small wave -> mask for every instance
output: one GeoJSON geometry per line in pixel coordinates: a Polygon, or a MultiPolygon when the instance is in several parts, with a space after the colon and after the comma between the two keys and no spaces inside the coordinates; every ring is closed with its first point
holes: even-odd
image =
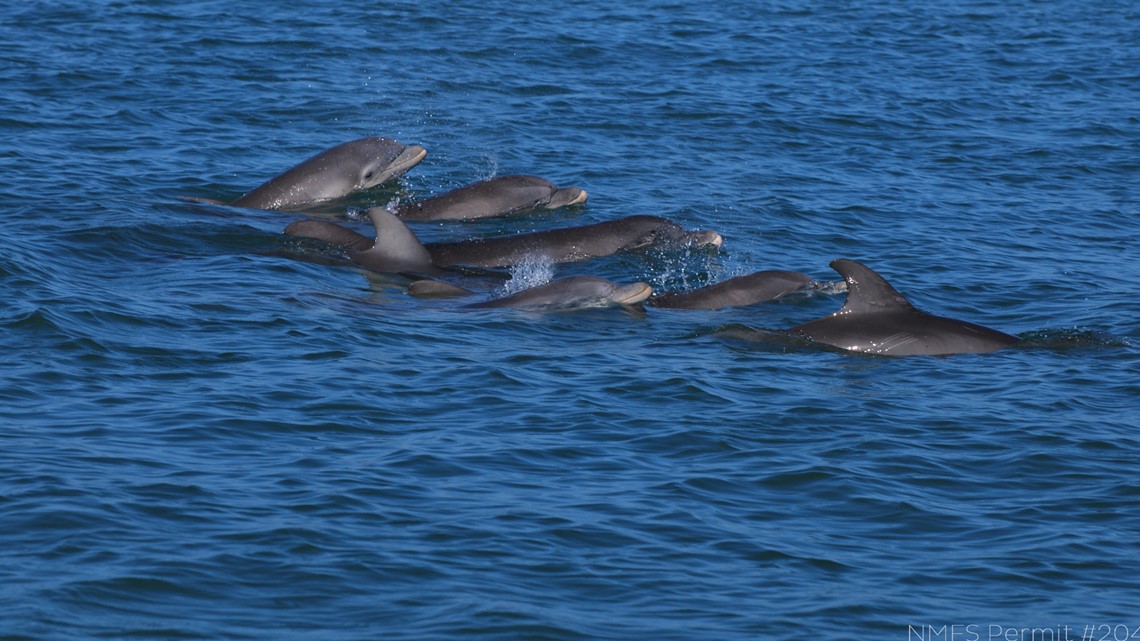
{"type": "Polygon", "coordinates": [[[1041,348],[1053,350],[1066,350],[1092,348],[1119,348],[1128,347],[1132,344],[1127,339],[1112,335],[1107,332],[1074,328],[1062,328],[1058,329],[1046,329],[1029,331],[1018,335],[1023,340],[1018,346],[1028,348],[1041,348]]]}
{"type": "Polygon", "coordinates": [[[16,309],[9,315],[0,324],[6,331],[25,331],[49,333],[54,332],[64,332],[59,324],[55,322],[43,307],[24,304],[20,304],[20,309],[16,309]]]}

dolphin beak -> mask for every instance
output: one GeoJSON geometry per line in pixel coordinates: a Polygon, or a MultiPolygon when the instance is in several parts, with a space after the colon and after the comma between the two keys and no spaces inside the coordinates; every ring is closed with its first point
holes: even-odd
{"type": "Polygon", "coordinates": [[[368,184],[373,186],[385,183],[400,176],[419,163],[427,154],[427,149],[417,145],[413,145],[405,148],[377,175],[371,179],[368,184]]]}
{"type": "Polygon", "coordinates": [[[691,240],[691,244],[699,246],[711,246],[719,248],[723,245],[723,237],[718,233],[712,230],[694,232],[691,240]]]}
{"type": "Polygon", "coordinates": [[[416,145],[411,145],[404,149],[389,166],[389,170],[394,172],[391,177],[395,177],[405,172],[421,162],[427,156],[427,151],[424,147],[416,145]]]}
{"type": "Polygon", "coordinates": [[[571,187],[556,189],[552,195],[550,200],[545,206],[546,209],[554,209],[562,207],[581,204],[586,202],[588,198],[587,191],[579,188],[571,187]]]}
{"type": "Polygon", "coordinates": [[[571,199],[565,205],[575,205],[585,203],[588,199],[588,192],[583,189],[577,189],[578,193],[571,199]]]}
{"type": "Polygon", "coordinates": [[[618,288],[613,295],[613,299],[615,303],[623,305],[632,305],[643,302],[649,298],[652,293],[651,286],[643,282],[639,282],[628,285],[625,285],[618,288]]]}

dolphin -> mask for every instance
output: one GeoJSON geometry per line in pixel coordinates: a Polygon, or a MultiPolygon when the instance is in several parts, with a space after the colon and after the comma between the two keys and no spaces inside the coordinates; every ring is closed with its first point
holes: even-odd
{"type": "Polygon", "coordinates": [[[941,355],[961,353],[985,353],[1012,345],[1020,340],[1014,336],[968,322],[928,314],[915,308],[881,276],[861,263],[846,259],[836,259],[829,264],[846,280],[848,291],[844,306],[832,315],[790,328],[789,332],[849,351],[885,355],[941,355]]]}
{"type": "Polygon", "coordinates": [[[670,220],[656,216],[639,215],[587,225],[535,232],[490,237],[456,242],[430,243],[425,245],[435,264],[441,267],[463,266],[497,268],[507,267],[536,259],[557,263],[573,262],[595,257],[607,256],[620,251],[631,251],[667,243],[720,246],[723,241],[720,235],[713,231],[688,232],[670,220]]]}
{"type": "Polygon", "coordinates": [[[371,239],[345,227],[326,221],[308,220],[296,221],[285,228],[284,232],[291,236],[312,238],[345,248],[352,262],[374,272],[436,276],[444,271],[432,263],[432,257],[410,229],[386,208],[374,207],[366,210],[376,231],[375,239],[371,239]]]}
{"type": "Polygon", "coordinates": [[[648,299],[653,290],[648,284],[641,282],[625,285],[620,285],[605,279],[591,276],[570,276],[517,292],[511,295],[466,306],[470,308],[500,308],[505,307],[536,310],[554,310],[591,307],[605,307],[617,305],[634,305],[648,299]]]}
{"type": "MultiPolygon", "coordinates": [[[[356,192],[376,186],[400,176],[420,162],[428,153],[422,146],[408,146],[390,138],[368,137],[340,144],[306,160],[264,183],[228,204],[237,207],[285,211],[300,210],[319,202],[344,197],[356,192]]],[[[186,200],[213,204],[227,204],[219,201],[191,197],[186,200]]]]}
{"type": "MultiPolygon", "coordinates": [[[[558,263],[571,262],[670,243],[721,246],[722,238],[714,231],[688,232],[672,221],[654,216],[635,216],[583,226],[454,242],[422,244],[405,224],[384,208],[373,207],[367,211],[378,232],[375,240],[332,222],[312,220],[296,221],[283,230],[287,235],[314,238],[347,249],[354,261],[360,261],[360,253],[371,252],[370,263],[383,266],[386,262],[379,257],[385,250],[401,256],[410,251],[422,259],[421,249],[426,251],[436,268],[480,267],[486,268],[509,267],[537,259],[558,263]]],[[[371,269],[368,264],[358,263],[371,269]]]]}
{"type": "Polygon", "coordinates": [[[588,195],[586,191],[575,187],[559,188],[543,178],[524,175],[507,175],[475,183],[420,201],[399,205],[395,214],[402,219],[419,221],[451,219],[472,219],[498,216],[520,211],[541,208],[552,209],[586,202],[588,195]]]}
{"type": "Polygon", "coordinates": [[[779,270],[766,270],[732,278],[722,282],[683,292],[667,293],[653,297],[647,302],[650,306],[663,308],[712,310],[736,306],[745,306],[771,300],[788,293],[801,289],[813,282],[812,277],[799,272],[779,270]]]}

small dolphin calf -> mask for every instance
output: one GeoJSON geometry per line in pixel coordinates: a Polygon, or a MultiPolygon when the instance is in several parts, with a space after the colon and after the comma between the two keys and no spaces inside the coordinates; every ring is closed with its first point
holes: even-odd
{"type": "Polygon", "coordinates": [[[789,331],[819,342],[855,352],[886,355],[937,355],[990,352],[1019,342],[1017,337],[968,322],[928,314],[915,308],[881,276],[869,268],[853,260],[839,259],[831,262],[830,266],[842,275],[848,286],[847,299],[842,309],[826,317],[794,327],[789,331]]]}
{"type": "Polygon", "coordinates": [[[472,308],[498,308],[505,307],[536,310],[561,310],[573,308],[600,307],[619,305],[632,305],[645,301],[653,291],[648,284],[640,282],[627,285],[620,285],[602,278],[587,276],[572,276],[553,281],[515,293],[509,296],[466,306],[472,308]]]}
{"type": "MultiPolygon", "coordinates": [[[[369,137],[343,143],[306,160],[250,191],[229,204],[237,207],[286,211],[299,210],[319,202],[344,197],[356,192],[376,186],[398,177],[417,164],[426,156],[426,150],[419,146],[407,146],[393,139],[377,137],[369,137]]],[[[217,204],[226,204],[204,199],[190,199],[217,204]]]]}
{"type": "Polygon", "coordinates": [[[429,243],[425,245],[435,264],[440,267],[461,266],[499,268],[517,265],[528,260],[544,260],[555,263],[571,262],[669,243],[720,246],[722,242],[720,235],[712,231],[688,232],[672,221],[654,216],[639,215],[582,226],[445,243],[429,243]]]}
{"type": "Polygon", "coordinates": [[[317,239],[334,246],[341,247],[350,251],[364,251],[374,246],[375,240],[348,228],[328,221],[314,220],[301,220],[290,224],[283,230],[286,235],[297,237],[317,239]]]}
{"type": "Polygon", "coordinates": [[[575,187],[559,188],[543,178],[523,175],[508,175],[468,185],[421,201],[404,204],[397,208],[396,215],[402,219],[420,221],[450,219],[471,219],[498,216],[514,212],[539,208],[554,209],[565,206],[584,203],[588,197],[587,191],[575,187]]]}
{"type": "Polygon", "coordinates": [[[736,306],[745,306],[775,299],[780,296],[801,289],[814,281],[811,277],[799,272],[779,270],[767,270],[729,279],[722,282],[684,292],[669,293],[656,296],[649,300],[648,304],[655,307],[681,309],[697,309],[712,310],[736,306]]]}

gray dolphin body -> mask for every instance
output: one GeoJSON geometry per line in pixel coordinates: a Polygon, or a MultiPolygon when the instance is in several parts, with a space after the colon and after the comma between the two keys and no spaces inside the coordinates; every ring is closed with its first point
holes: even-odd
{"type": "Polygon", "coordinates": [[[447,243],[429,243],[425,246],[436,266],[506,267],[513,266],[531,260],[542,260],[557,263],[571,262],[669,243],[720,246],[723,239],[714,231],[688,232],[674,222],[655,216],[640,215],[588,225],[536,232],[492,237],[447,243]]]}
{"type": "Polygon", "coordinates": [[[501,308],[505,307],[535,310],[555,310],[622,305],[632,305],[645,301],[653,291],[648,284],[640,282],[626,285],[620,285],[605,279],[591,276],[570,276],[520,291],[508,296],[466,306],[470,308],[501,308]]]}
{"type": "Polygon", "coordinates": [[[391,262],[414,264],[422,262],[425,251],[436,269],[454,267],[508,267],[535,260],[563,263],[610,255],[619,251],[643,249],[656,245],[672,243],[719,246],[723,239],[714,231],[688,232],[672,221],[654,216],[635,216],[583,226],[454,242],[422,244],[405,224],[383,208],[373,208],[368,211],[378,232],[375,240],[331,222],[312,220],[298,221],[285,228],[286,235],[314,238],[348,249],[353,260],[366,268],[382,271],[391,262]],[[385,260],[384,253],[389,251],[397,260],[385,260]]]}
{"type": "Polygon", "coordinates": [[[727,307],[746,306],[774,299],[782,295],[799,290],[814,281],[811,277],[799,272],[779,270],[767,270],[732,278],[719,283],[684,292],[669,293],[656,296],[648,301],[649,305],[662,308],[715,310],[727,307]]]}
{"type": "Polygon", "coordinates": [[[407,146],[393,139],[377,137],[369,137],[343,143],[306,160],[241,196],[230,204],[239,207],[287,211],[301,209],[318,202],[339,198],[384,183],[401,175],[421,161],[426,155],[426,150],[419,146],[407,146]]]}
{"type": "Polygon", "coordinates": [[[839,259],[829,263],[846,280],[848,291],[845,306],[835,314],[791,328],[790,332],[808,337],[815,341],[850,351],[884,355],[941,355],[963,353],[985,353],[1009,346],[1019,341],[1017,337],[968,322],[928,314],[915,308],[881,276],[869,268],[853,260],[839,259]]]}
{"type": "Polygon", "coordinates": [[[541,208],[552,209],[586,202],[588,195],[586,191],[575,187],[559,188],[543,178],[523,175],[509,175],[471,184],[421,201],[404,204],[397,208],[396,215],[405,220],[473,219],[505,215],[513,212],[541,208]]]}

